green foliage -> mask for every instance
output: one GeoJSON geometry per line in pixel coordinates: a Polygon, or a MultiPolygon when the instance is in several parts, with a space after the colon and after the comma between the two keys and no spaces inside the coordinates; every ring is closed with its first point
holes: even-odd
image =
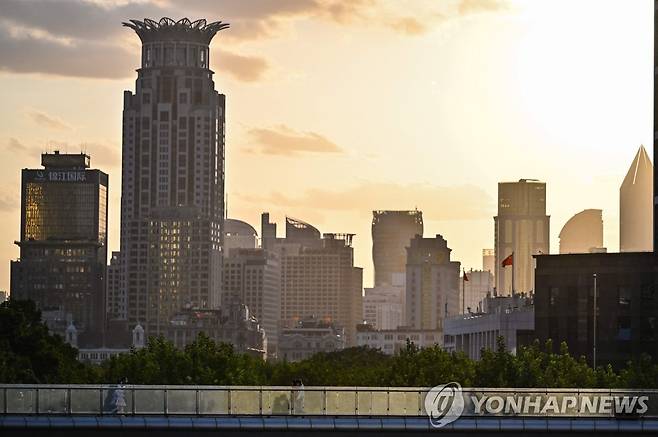
{"type": "Polygon", "coordinates": [[[50,335],[46,327],[40,320],[40,313],[32,302],[10,301],[0,305],[0,383],[115,383],[124,378],[135,384],[254,385],[290,385],[294,379],[302,379],[305,385],[322,386],[405,386],[428,387],[454,381],[466,386],[492,387],[593,388],[658,388],[658,367],[648,355],[635,362],[630,362],[617,374],[611,366],[592,368],[583,359],[571,356],[565,343],[561,343],[559,353],[554,353],[551,341],[542,346],[538,342],[518,349],[515,354],[507,352],[502,337],[498,338],[496,350],[482,350],[480,361],[473,361],[464,354],[447,352],[438,346],[421,349],[410,342],[393,357],[379,351],[362,346],[329,353],[319,353],[299,362],[266,361],[244,354],[236,353],[231,345],[216,342],[202,334],[182,351],[163,338],[151,338],[145,348],[113,357],[101,366],[79,363],[76,359],[77,351],[65,343],[61,337],[50,335]]]}
{"type": "Polygon", "coordinates": [[[94,378],[94,371],[76,360],[77,350],[66,344],[60,336],[50,335],[47,328],[41,321],[41,314],[32,301],[23,301],[11,300],[0,304],[0,381],[6,382],[29,383],[55,383],[60,382],[81,383],[94,378]]]}

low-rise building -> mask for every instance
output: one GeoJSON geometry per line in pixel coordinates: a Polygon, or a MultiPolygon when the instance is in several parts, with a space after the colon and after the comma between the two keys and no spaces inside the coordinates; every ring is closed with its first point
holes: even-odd
{"type": "Polygon", "coordinates": [[[346,340],[343,327],[338,327],[329,321],[312,317],[297,322],[295,326],[282,329],[279,339],[279,358],[291,362],[303,360],[319,352],[332,352],[344,349],[346,340]]]}
{"type": "Polygon", "coordinates": [[[358,346],[365,346],[370,348],[377,349],[388,355],[393,355],[406,348],[408,341],[421,348],[430,347],[436,345],[440,345],[442,339],[440,330],[431,330],[415,329],[407,327],[400,327],[396,329],[382,330],[378,330],[367,324],[363,324],[358,327],[357,332],[357,342],[358,346]]]}
{"type": "Polygon", "coordinates": [[[162,332],[165,338],[173,342],[176,347],[182,348],[195,341],[199,334],[203,333],[216,342],[232,344],[236,352],[249,354],[265,359],[267,347],[267,339],[266,334],[256,318],[250,314],[249,308],[245,305],[238,302],[233,302],[218,309],[199,309],[193,308],[185,309],[176,314],[162,332]]]}
{"type": "Polygon", "coordinates": [[[498,337],[502,337],[508,351],[515,354],[518,346],[529,343],[534,333],[534,308],[531,298],[518,295],[513,297],[487,297],[481,302],[482,311],[457,316],[449,318],[444,321],[443,344],[444,349],[450,352],[464,352],[472,359],[476,360],[480,359],[482,350],[495,350],[498,337]]]}

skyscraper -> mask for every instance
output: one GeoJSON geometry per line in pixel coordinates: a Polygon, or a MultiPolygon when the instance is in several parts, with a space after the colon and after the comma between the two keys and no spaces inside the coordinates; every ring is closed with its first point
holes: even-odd
{"type": "Polygon", "coordinates": [[[644,146],[640,147],[628,171],[620,188],[620,252],[626,252],[652,251],[652,202],[653,166],[644,146]]]}
{"type": "Polygon", "coordinates": [[[227,23],[183,20],[175,22],[167,17],[157,22],[132,20],[124,25],[134,29],[142,41],[141,66],[137,71],[136,92],[124,91],[121,221],[121,254],[125,271],[128,317],[131,323],[141,322],[147,336],[159,334],[161,329],[182,307],[206,309],[218,308],[220,302],[224,213],[224,154],[225,96],[215,90],[212,72],[209,68],[209,44],[217,32],[228,27],[227,23]]]}
{"type": "Polygon", "coordinates": [[[433,238],[424,238],[418,235],[411,240],[407,250],[406,273],[406,321],[408,326],[415,329],[432,330],[442,331],[443,321],[448,316],[458,315],[460,308],[460,291],[459,286],[460,262],[450,260],[451,249],[447,248],[447,242],[440,234],[433,238]]]}
{"type": "Polygon", "coordinates": [[[483,259],[482,270],[490,272],[493,278],[495,271],[495,249],[483,249],[482,252],[483,259]]]}
{"type": "Polygon", "coordinates": [[[267,335],[267,354],[272,357],[276,356],[278,344],[278,338],[281,313],[281,271],[279,259],[276,254],[260,248],[235,248],[228,249],[228,256],[224,256],[224,264],[222,306],[227,306],[227,303],[236,301],[246,305],[250,311],[257,319],[267,335]]]}
{"type": "Polygon", "coordinates": [[[105,325],[105,268],[107,260],[107,219],[108,175],[99,170],[90,170],[90,157],[84,154],[61,154],[57,151],[52,154],[43,154],[41,158],[42,169],[26,169],[22,170],[20,241],[16,243],[20,248],[20,259],[11,263],[11,295],[13,299],[32,299],[41,310],[45,321],[52,331],[62,334],[71,322],[75,325],[81,344],[100,343],[105,325]]]}
{"type": "Polygon", "coordinates": [[[572,217],[566,222],[559,235],[560,242],[559,254],[579,253],[590,253],[602,249],[603,243],[603,229],[602,210],[598,209],[588,209],[580,212],[572,217]]]}
{"type": "Polygon", "coordinates": [[[411,240],[417,235],[423,236],[423,220],[421,211],[414,210],[412,211],[373,211],[372,232],[372,253],[374,268],[374,280],[375,286],[393,284],[393,275],[397,273],[404,273],[406,269],[406,249],[409,245],[411,240]]]}
{"type": "MultiPolygon", "coordinates": [[[[300,321],[312,316],[345,329],[347,345],[356,345],[356,326],[363,318],[362,299],[363,288],[362,279],[362,268],[354,267],[354,255],[352,245],[353,234],[326,233],[322,237],[318,229],[305,222],[286,217],[286,238],[269,238],[267,250],[275,252],[279,255],[281,266],[281,326],[293,327],[300,321]]],[[[262,235],[267,235],[266,229],[272,227],[268,217],[264,215],[262,235]]]]}
{"type": "Polygon", "coordinates": [[[522,179],[517,182],[498,183],[498,215],[494,217],[495,235],[495,248],[496,268],[495,277],[498,295],[506,295],[514,293],[528,292],[534,289],[534,263],[531,255],[543,253],[549,254],[549,234],[550,216],[546,215],[546,184],[533,179],[522,179]],[[512,255],[512,265],[503,267],[502,262],[512,255]]]}

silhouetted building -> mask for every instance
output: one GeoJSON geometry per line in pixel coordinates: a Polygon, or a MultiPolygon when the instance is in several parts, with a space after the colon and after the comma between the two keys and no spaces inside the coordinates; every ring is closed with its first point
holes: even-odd
{"type": "Polygon", "coordinates": [[[448,318],[444,323],[444,349],[449,352],[463,352],[472,359],[477,360],[481,358],[482,350],[496,350],[498,338],[502,337],[507,351],[516,354],[518,347],[531,344],[534,334],[534,308],[532,304],[532,299],[519,295],[511,297],[486,297],[482,302],[482,307],[480,311],[448,318]]]}
{"type": "Polygon", "coordinates": [[[107,304],[106,311],[108,319],[123,320],[127,320],[127,302],[125,290],[125,278],[123,277],[124,269],[121,263],[121,253],[116,251],[111,255],[110,263],[107,268],[107,304]]]}
{"type": "Polygon", "coordinates": [[[342,350],[346,347],[346,342],[343,328],[336,325],[330,321],[313,317],[308,317],[293,324],[292,326],[282,329],[280,338],[279,353],[279,357],[289,362],[301,361],[319,352],[333,352],[342,350]]]}
{"type": "Polygon", "coordinates": [[[357,346],[361,347],[365,346],[374,349],[378,349],[382,352],[388,355],[394,355],[405,349],[408,342],[413,343],[416,347],[423,348],[442,344],[442,333],[438,330],[431,330],[415,329],[403,326],[393,329],[376,329],[372,325],[366,324],[362,324],[357,327],[357,346]]]}
{"type": "Polygon", "coordinates": [[[257,241],[258,235],[256,230],[250,225],[244,221],[233,219],[225,219],[224,236],[224,254],[229,254],[232,249],[255,249],[257,246],[257,241]]]}
{"type": "Polygon", "coordinates": [[[244,249],[232,248],[224,258],[224,276],[222,302],[238,301],[246,305],[265,331],[268,340],[267,349],[268,356],[275,357],[277,353],[278,337],[281,313],[281,268],[277,254],[258,248],[244,249]]]}
{"type": "Polygon", "coordinates": [[[652,228],[653,166],[643,145],[637,153],[625,178],[620,188],[620,252],[639,252],[652,250],[652,228]]]}
{"type": "Polygon", "coordinates": [[[570,218],[566,223],[559,234],[560,242],[559,254],[580,253],[587,253],[599,251],[603,248],[603,229],[602,210],[598,209],[586,209],[570,218]]]}
{"type": "Polygon", "coordinates": [[[354,345],[356,326],[362,319],[363,314],[362,303],[362,268],[354,267],[354,257],[352,245],[353,234],[341,234],[327,233],[321,238],[318,230],[309,224],[292,218],[286,218],[286,238],[269,238],[268,249],[278,254],[281,265],[281,322],[284,327],[294,326],[298,321],[310,315],[345,328],[346,345],[354,345]]]}
{"type": "Polygon", "coordinates": [[[128,318],[131,323],[142,323],[147,337],[159,334],[184,307],[214,309],[219,307],[221,292],[222,249],[224,229],[224,161],[225,97],[214,89],[213,73],[209,68],[209,44],[216,33],[229,25],[218,22],[211,23],[201,20],[191,23],[186,18],[177,22],[164,17],[160,22],[132,20],[124,25],[133,28],[142,41],[141,66],[137,71],[136,92],[124,91],[122,166],[121,249],[125,270],[128,318]]]}
{"type": "Polygon", "coordinates": [[[536,254],[549,254],[549,231],[550,217],[546,215],[546,184],[532,179],[522,179],[517,182],[498,183],[498,215],[494,217],[495,233],[495,275],[498,295],[509,295],[515,293],[528,292],[533,290],[534,278],[534,265],[532,256],[536,254]],[[504,267],[501,262],[513,254],[513,265],[504,267]]]}
{"type": "Polygon", "coordinates": [[[639,358],[642,353],[647,353],[655,359],[658,348],[658,294],[655,287],[658,282],[658,266],[652,253],[604,253],[598,254],[544,255],[536,257],[535,322],[536,336],[542,343],[548,339],[552,340],[556,352],[561,342],[567,342],[571,355],[587,357],[588,362],[592,364],[594,341],[594,274],[597,274],[597,365],[623,366],[627,360],[639,358]]]}
{"type": "Polygon", "coordinates": [[[261,214],[261,247],[265,249],[269,249],[269,244],[277,238],[277,224],[269,221],[269,213],[265,212],[261,214]]]}
{"type": "Polygon", "coordinates": [[[458,314],[461,306],[459,285],[460,277],[460,262],[450,260],[450,251],[445,240],[440,234],[433,238],[424,238],[418,235],[411,240],[407,250],[406,273],[406,321],[409,328],[414,329],[442,331],[443,320],[449,316],[458,314]]]}
{"type": "Polygon", "coordinates": [[[406,273],[406,250],[412,238],[417,235],[423,236],[423,220],[421,211],[414,210],[412,211],[373,211],[372,232],[372,253],[374,268],[374,282],[375,286],[392,284],[394,274],[406,273]]]}
{"type": "Polygon", "coordinates": [[[199,309],[191,308],[183,309],[172,317],[167,325],[163,327],[163,334],[165,338],[173,342],[175,346],[182,349],[196,340],[201,332],[217,343],[226,343],[231,344],[237,353],[245,353],[262,359],[266,359],[267,337],[258,320],[251,313],[247,306],[236,301],[230,302],[218,309],[199,309]]]}
{"type": "Polygon", "coordinates": [[[43,318],[51,330],[63,335],[72,322],[76,329],[79,343],[83,345],[102,341],[105,324],[105,273],[107,258],[107,219],[108,175],[99,170],[90,170],[90,157],[84,154],[61,154],[57,151],[52,154],[43,154],[41,158],[42,169],[22,169],[20,241],[16,242],[20,249],[20,259],[11,263],[11,295],[13,299],[32,299],[42,311],[43,318]]]}

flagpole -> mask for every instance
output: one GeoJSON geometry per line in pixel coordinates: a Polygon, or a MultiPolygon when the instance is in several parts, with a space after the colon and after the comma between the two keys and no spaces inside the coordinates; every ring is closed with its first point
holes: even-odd
{"type": "Polygon", "coordinates": [[[514,270],[516,270],[514,264],[514,251],[512,251],[512,297],[514,297],[515,290],[514,287],[514,270]]]}
{"type": "Polygon", "coordinates": [[[462,282],[462,306],[463,314],[466,314],[465,301],[465,269],[463,269],[462,282]]]}

